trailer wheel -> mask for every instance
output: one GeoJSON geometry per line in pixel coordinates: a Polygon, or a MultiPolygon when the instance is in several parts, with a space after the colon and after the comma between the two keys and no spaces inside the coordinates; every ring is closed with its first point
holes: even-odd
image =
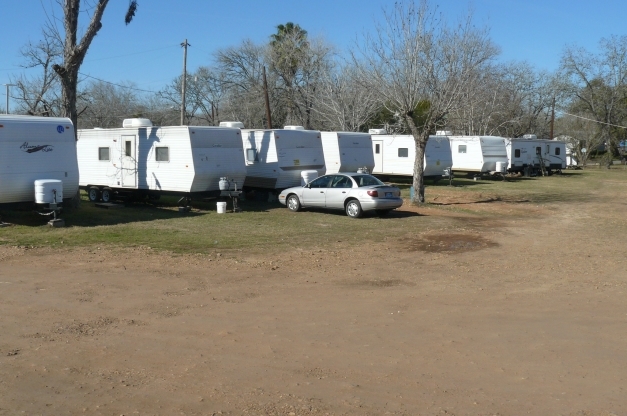
{"type": "Polygon", "coordinates": [[[112,198],[112,190],[108,188],[104,188],[101,192],[101,198],[104,203],[106,203],[111,202],[112,198]]]}
{"type": "Polygon", "coordinates": [[[88,197],[90,202],[97,202],[100,198],[100,191],[97,187],[93,186],[95,187],[90,187],[88,191],[88,197]]]}

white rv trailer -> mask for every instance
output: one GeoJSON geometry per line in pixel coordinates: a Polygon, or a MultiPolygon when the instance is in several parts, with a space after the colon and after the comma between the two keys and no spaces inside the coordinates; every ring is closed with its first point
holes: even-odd
{"type": "Polygon", "coordinates": [[[278,190],[301,185],[301,172],[316,170],[320,176],[325,173],[325,162],[320,131],[305,130],[299,126],[287,126],[283,129],[263,130],[242,130],[242,139],[245,156],[246,178],[244,185],[247,188],[259,188],[271,190],[278,190]]]}
{"type": "Polygon", "coordinates": [[[519,138],[505,139],[507,154],[509,160],[508,171],[513,173],[522,172],[529,174],[539,168],[540,164],[540,158],[537,152],[538,141],[534,136],[526,135],[519,138]]]}
{"type": "Polygon", "coordinates": [[[371,135],[367,133],[349,132],[321,132],[321,137],[327,174],[342,172],[355,172],[359,169],[366,168],[368,172],[372,172],[375,164],[374,159],[371,135]]]}
{"type": "Polygon", "coordinates": [[[61,181],[62,188],[62,195],[67,199],[71,198],[78,192],[79,180],[79,171],[77,161],[75,133],[71,120],[67,118],[24,116],[10,115],[0,115],[0,204],[10,203],[35,202],[35,181],[46,180],[61,181]]]}
{"type": "Polygon", "coordinates": [[[555,171],[559,171],[566,168],[566,149],[565,142],[553,140],[538,139],[535,135],[527,134],[520,138],[506,139],[506,147],[509,160],[508,172],[525,172],[531,174],[536,174],[543,169],[548,173],[555,171]]]}
{"type": "Polygon", "coordinates": [[[448,136],[450,143],[453,162],[453,172],[459,172],[480,174],[487,173],[505,173],[508,165],[508,157],[504,138],[496,136],[448,136]]]}
{"type": "MultiPolygon", "coordinates": [[[[371,129],[374,160],[374,166],[372,173],[376,175],[405,176],[413,176],[414,172],[415,150],[415,142],[412,135],[386,135],[384,129],[371,129]]],[[[424,162],[424,178],[440,178],[445,174],[445,170],[451,168],[453,164],[448,137],[443,135],[430,136],[425,149],[424,162]]]]}
{"type": "Polygon", "coordinates": [[[125,119],[122,128],[100,129],[82,129],[78,131],[78,156],[81,188],[88,191],[89,199],[108,201],[116,194],[123,196],[140,195],[152,197],[162,194],[181,194],[190,198],[196,196],[219,194],[220,190],[219,183],[222,176],[242,186],[245,178],[244,160],[240,130],[236,128],[197,126],[155,126],[147,119],[125,119]]]}
{"type": "Polygon", "coordinates": [[[544,147],[545,160],[544,161],[545,166],[548,170],[550,174],[554,171],[561,172],[561,170],[566,168],[566,143],[562,141],[554,140],[541,140],[544,147]]]}

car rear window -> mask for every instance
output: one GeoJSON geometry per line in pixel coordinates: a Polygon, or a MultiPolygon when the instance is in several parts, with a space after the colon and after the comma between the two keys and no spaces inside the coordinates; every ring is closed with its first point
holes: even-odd
{"type": "Polygon", "coordinates": [[[352,178],[357,182],[358,186],[368,186],[385,185],[380,180],[373,176],[367,175],[363,175],[359,176],[356,176],[352,178]]]}

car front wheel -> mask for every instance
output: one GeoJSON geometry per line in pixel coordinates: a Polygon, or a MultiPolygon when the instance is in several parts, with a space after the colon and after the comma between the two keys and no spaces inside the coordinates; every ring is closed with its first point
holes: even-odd
{"type": "Polygon", "coordinates": [[[288,209],[293,212],[296,212],[300,210],[301,206],[300,202],[297,196],[292,194],[293,195],[288,196],[286,203],[288,209]]]}
{"type": "Polygon", "coordinates": [[[362,214],[362,209],[360,203],[356,200],[352,200],[347,203],[346,208],[346,215],[352,218],[359,218],[362,214]]]}

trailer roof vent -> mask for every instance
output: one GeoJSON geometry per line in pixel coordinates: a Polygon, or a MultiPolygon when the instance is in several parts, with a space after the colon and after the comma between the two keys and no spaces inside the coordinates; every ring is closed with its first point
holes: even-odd
{"type": "Polygon", "coordinates": [[[144,118],[133,118],[129,119],[124,119],[123,122],[123,128],[127,128],[152,127],[153,125],[151,121],[151,120],[144,118]]]}
{"type": "Polygon", "coordinates": [[[304,130],[306,129],[302,126],[290,125],[284,126],[284,129],[287,130],[304,130]]]}
{"type": "Polygon", "coordinates": [[[452,136],[452,131],[440,130],[441,131],[436,131],[436,136],[452,136]]]}
{"type": "Polygon", "coordinates": [[[534,134],[526,134],[522,136],[525,139],[529,139],[533,140],[537,139],[537,136],[534,134]]]}
{"type": "Polygon", "coordinates": [[[242,129],[244,128],[244,124],[242,122],[236,121],[222,121],[224,122],[220,122],[219,126],[221,127],[238,128],[242,129]]]}
{"type": "Polygon", "coordinates": [[[386,129],[382,128],[375,128],[373,129],[369,129],[368,133],[372,135],[372,134],[376,135],[380,135],[387,134],[387,133],[386,129]]]}

